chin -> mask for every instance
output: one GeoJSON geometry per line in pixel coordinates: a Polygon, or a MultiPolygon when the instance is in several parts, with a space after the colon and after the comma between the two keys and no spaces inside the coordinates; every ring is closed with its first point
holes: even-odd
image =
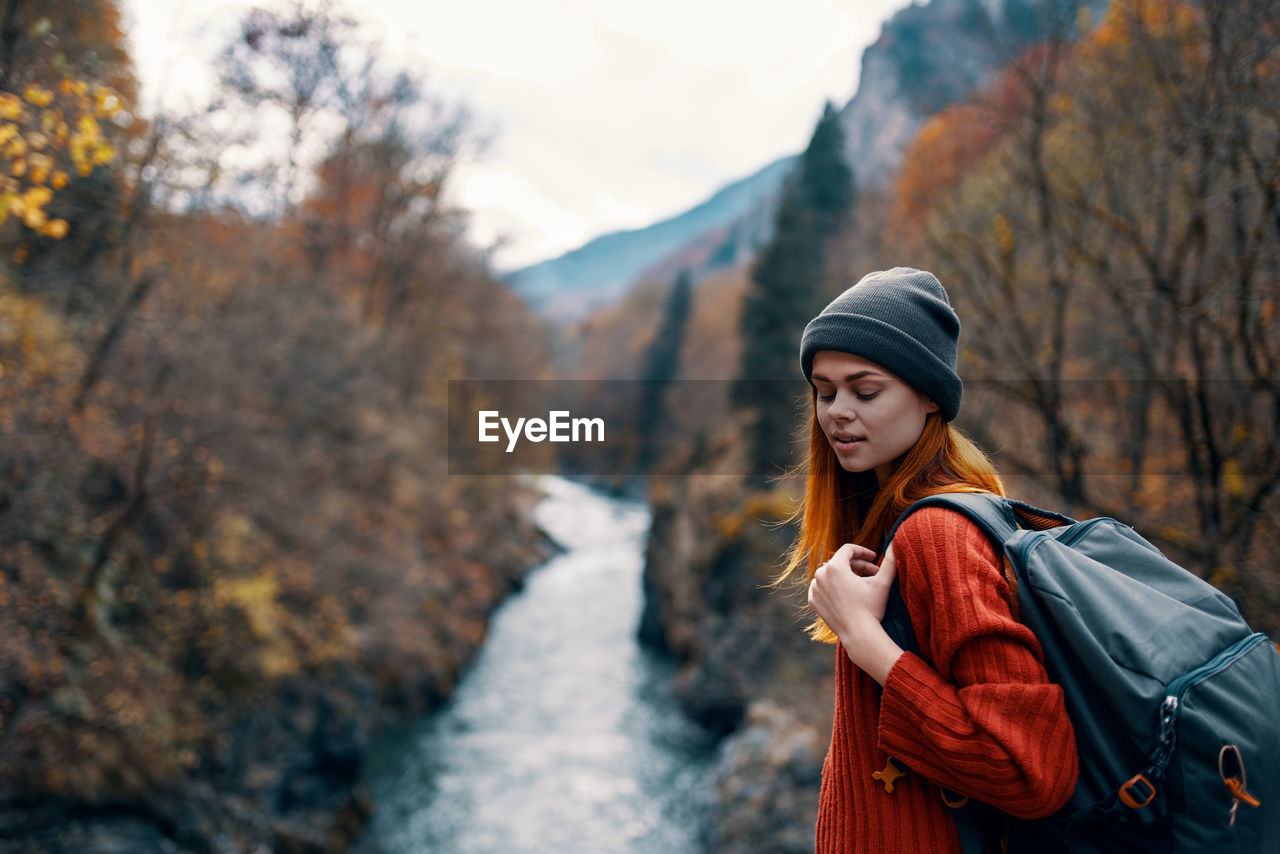
{"type": "Polygon", "coordinates": [[[869,468],[844,459],[838,454],[836,454],[837,461],[840,467],[847,472],[852,473],[862,473],[868,471],[869,468]]]}

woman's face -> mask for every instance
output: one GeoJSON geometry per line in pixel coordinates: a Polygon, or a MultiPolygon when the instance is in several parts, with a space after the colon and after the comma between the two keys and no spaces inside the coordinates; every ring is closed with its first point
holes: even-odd
{"type": "Polygon", "coordinates": [[[842,467],[849,472],[875,471],[878,482],[883,482],[896,460],[912,447],[922,433],[927,414],[938,409],[937,404],[885,369],[859,356],[837,351],[822,350],[814,356],[811,378],[817,391],[816,410],[819,423],[842,467]]]}

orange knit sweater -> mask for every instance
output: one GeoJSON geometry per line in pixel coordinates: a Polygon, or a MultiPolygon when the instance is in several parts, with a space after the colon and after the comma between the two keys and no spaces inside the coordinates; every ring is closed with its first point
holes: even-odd
{"type": "Polygon", "coordinates": [[[944,508],[926,508],[910,516],[893,540],[900,586],[920,644],[920,654],[903,653],[890,672],[881,696],[874,681],[853,664],[837,644],[835,722],[824,767],[816,836],[816,854],[855,852],[895,854],[962,852],[951,812],[941,801],[938,785],[1025,818],[1042,817],[1059,809],[1072,794],[1078,774],[1076,747],[1061,688],[1047,681],[1040,647],[1032,632],[1013,619],[1009,605],[1010,591],[998,565],[994,549],[979,529],[960,514],[944,508]],[[872,774],[883,769],[890,754],[911,769],[889,792],[872,774]]]}

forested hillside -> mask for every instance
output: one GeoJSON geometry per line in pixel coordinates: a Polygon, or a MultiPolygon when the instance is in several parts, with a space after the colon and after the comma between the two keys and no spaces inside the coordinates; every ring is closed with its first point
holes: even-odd
{"type": "MultiPolygon", "coordinates": [[[[805,294],[789,294],[784,307],[806,301],[815,311],[868,271],[904,264],[933,270],[947,286],[960,316],[965,401],[958,424],[994,454],[1012,494],[1080,517],[1107,514],[1129,521],[1176,560],[1234,596],[1254,627],[1280,634],[1279,454],[1275,441],[1280,400],[1280,69],[1276,63],[1280,10],[1273,2],[1114,0],[1100,17],[1060,3],[1071,32],[1049,27],[987,84],[923,124],[904,150],[900,168],[882,190],[854,181],[853,207],[839,230],[821,241],[823,268],[805,294]]],[[[751,442],[742,427],[766,407],[791,408],[789,396],[772,401],[757,397],[717,412],[722,429],[708,444],[721,450],[695,469],[717,477],[657,479],[650,487],[655,516],[647,567],[646,634],[683,662],[676,688],[691,713],[728,734],[721,748],[712,839],[718,850],[810,851],[821,765],[830,731],[830,647],[791,643],[804,626],[803,595],[760,589],[776,573],[794,530],[787,522],[800,494],[800,476],[761,477],[773,469],[744,464],[751,442]]],[[[753,364],[751,348],[790,336],[795,350],[754,364],[795,371],[795,392],[805,393],[797,355],[803,311],[757,311],[751,333],[740,327],[741,365],[753,364]]],[[[792,214],[747,275],[741,318],[774,287],[763,262],[791,246],[814,245],[816,214],[792,214]]],[[[691,360],[699,333],[691,328],[683,368],[693,377],[707,367],[691,360]]],[[[776,463],[796,462],[779,438],[776,463]]]]}
{"type": "Polygon", "coordinates": [[[453,165],[471,143],[464,115],[405,69],[385,66],[355,23],[331,9],[251,13],[219,57],[215,100],[193,114],[140,115],[118,10],[109,0],[15,0],[0,10],[0,194],[0,745],[0,850],[238,850],[322,851],[346,846],[366,809],[356,788],[364,738],[380,715],[424,710],[441,701],[485,635],[487,615],[546,549],[527,521],[527,490],[498,478],[473,481],[446,478],[444,424],[447,379],[538,370],[545,340],[521,306],[459,239],[459,216],[442,195],[453,165]]]}

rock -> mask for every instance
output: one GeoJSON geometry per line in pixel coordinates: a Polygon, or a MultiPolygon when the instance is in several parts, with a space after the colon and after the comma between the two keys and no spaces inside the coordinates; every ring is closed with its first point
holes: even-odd
{"type": "Polygon", "coordinates": [[[687,714],[724,740],[708,784],[706,847],[714,851],[812,851],[821,769],[830,732],[832,707],[832,648],[809,641],[802,628],[797,599],[769,587],[794,533],[784,522],[791,502],[786,491],[752,492],[745,480],[718,477],[681,479],[676,485],[653,479],[650,498],[653,514],[645,566],[646,607],[641,637],[652,646],[666,650],[681,664],[671,688],[687,714]]]}
{"type": "Polygon", "coordinates": [[[826,738],[814,725],[807,724],[771,701],[755,701],[749,706],[744,726],[723,741],[708,777],[708,820],[704,841],[709,850],[725,854],[767,851],[783,854],[812,852],[823,761],[826,753],[826,738]]]}

